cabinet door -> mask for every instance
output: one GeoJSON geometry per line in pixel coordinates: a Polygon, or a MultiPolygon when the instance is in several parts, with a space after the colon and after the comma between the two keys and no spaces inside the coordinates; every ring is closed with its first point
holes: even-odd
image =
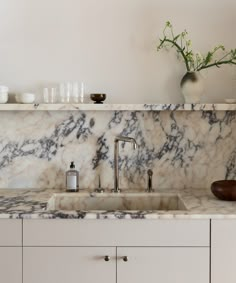
{"type": "Polygon", "coordinates": [[[86,283],[100,282],[105,283],[116,283],[116,252],[115,248],[100,248],[92,247],[94,248],[84,247],[25,247],[23,251],[23,264],[24,273],[23,283],[79,283],[77,282],[86,283]],[[110,257],[109,261],[105,261],[105,255],[110,257]]]}
{"type": "Polygon", "coordinates": [[[212,239],[211,243],[212,243],[211,255],[212,261],[211,259],[212,267],[212,283],[223,283],[221,282],[230,283],[236,283],[236,272],[235,268],[236,258],[236,220],[212,220],[212,239]]]}
{"type": "Polygon", "coordinates": [[[0,282],[5,283],[22,283],[22,248],[18,247],[1,247],[0,250],[0,282]]]}
{"type": "Polygon", "coordinates": [[[117,255],[117,275],[118,283],[129,283],[133,282],[138,283],[155,283],[159,282],[164,283],[209,283],[209,249],[205,248],[171,247],[170,248],[166,247],[160,248],[156,247],[144,248],[135,247],[133,248],[118,248],[117,255]],[[126,260],[125,256],[127,256],[127,262],[126,260]]]}

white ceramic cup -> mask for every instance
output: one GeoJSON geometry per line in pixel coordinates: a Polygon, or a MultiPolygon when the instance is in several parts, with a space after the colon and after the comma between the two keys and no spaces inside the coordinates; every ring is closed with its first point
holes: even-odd
{"type": "Polygon", "coordinates": [[[8,94],[9,88],[5,86],[1,85],[0,86],[0,103],[2,104],[7,103],[9,97],[8,94]]]}
{"type": "Polygon", "coordinates": [[[31,104],[35,102],[35,94],[31,93],[24,93],[20,94],[16,94],[15,97],[17,103],[31,104]]]}
{"type": "Polygon", "coordinates": [[[21,100],[20,94],[16,94],[15,97],[16,102],[18,103],[22,103],[21,100]]]}
{"type": "Polygon", "coordinates": [[[35,102],[35,94],[31,93],[22,93],[20,96],[20,101],[25,104],[30,104],[35,102]]]}
{"type": "Polygon", "coordinates": [[[0,104],[4,104],[8,102],[8,93],[1,92],[0,95],[0,104]]]}

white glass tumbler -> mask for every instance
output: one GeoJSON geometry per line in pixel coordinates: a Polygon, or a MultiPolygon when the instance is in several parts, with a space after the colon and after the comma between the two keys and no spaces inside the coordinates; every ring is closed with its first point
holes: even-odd
{"type": "Polygon", "coordinates": [[[73,85],[72,93],[72,97],[71,102],[74,103],[79,103],[80,97],[80,89],[79,84],[78,82],[74,82],[73,85]]]}
{"type": "Polygon", "coordinates": [[[59,88],[60,90],[60,103],[70,103],[71,101],[71,99],[73,87],[72,83],[68,82],[66,83],[61,83],[59,88]]]}
{"type": "Polygon", "coordinates": [[[44,103],[51,104],[53,104],[57,102],[57,88],[55,87],[46,87],[45,89],[44,87],[43,93],[43,97],[44,103]]]}

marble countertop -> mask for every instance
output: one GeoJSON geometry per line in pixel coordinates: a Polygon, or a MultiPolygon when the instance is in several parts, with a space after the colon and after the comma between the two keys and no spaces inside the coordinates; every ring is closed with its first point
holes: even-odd
{"type": "Polygon", "coordinates": [[[96,211],[51,211],[47,209],[48,202],[53,195],[60,192],[49,190],[9,190],[0,190],[0,219],[71,219],[140,219],[209,219],[220,219],[224,218],[229,219],[236,219],[236,202],[226,202],[217,200],[209,191],[200,189],[198,190],[188,190],[174,191],[170,190],[160,191],[156,191],[162,193],[170,193],[179,194],[187,209],[186,211],[96,211]]]}
{"type": "Polygon", "coordinates": [[[0,111],[236,111],[236,104],[217,103],[199,104],[170,104],[166,103],[144,104],[91,104],[93,103],[85,104],[12,104],[9,103],[5,104],[0,104],[0,111]]]}

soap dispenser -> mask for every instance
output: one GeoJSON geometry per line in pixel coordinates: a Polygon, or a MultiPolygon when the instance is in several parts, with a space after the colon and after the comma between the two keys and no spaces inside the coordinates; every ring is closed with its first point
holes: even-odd
{"type": "Polygon", "coordinates": [[[70,165],[70,171],[69,169],[66,173],[66,191],[69,192],[78,192],[79,190],[79,172],[75,169],[75,165],[73,161],[72,161],[70,165]]]}

